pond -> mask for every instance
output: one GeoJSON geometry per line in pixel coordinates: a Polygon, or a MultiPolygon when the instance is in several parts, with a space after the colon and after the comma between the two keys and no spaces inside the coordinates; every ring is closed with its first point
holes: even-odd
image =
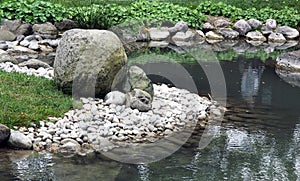
{"type": "MultiPolygon", "coordinates": [[[[220,61],[226,82],[227,98],[227,111],[221,125],[215,128],[216,135],[207,147],[199,150],[198,145],[203,131],[195,131],[187,143],[171,156],[157,162],[144,165],[134,165],[124,164],[110,160],[99,154],[86,157],[77,156],[67,157],[47,153],[39,154],[32,152],[0,150],[0,180],[120,180],[140,180],[144,181],[151,180],[248,180],[300,180],[300,89],[285,82],[278,77],[270,60],[263,61],[259,58],[251,58],[241,55],[229,61],[224,60],[220,61]]],[[[210,91],[210,87],[202,67],[196,61],[187,63],[180,63],[187,71],[195,83],[200,95],[207,96],[210,91]]],[[[169,80],[154,75],[150,76],[154,82],[162,82],[172,84],[169,80]]],[[[149,63],[140,65],[146,70],[157,64],[162,67],[163,63],[149,63]]],[[[207,62],[202,65],[209,66],[216,62],[207,62]]],[[[172,66],[166,62],[166,66],[172,66]]]]}

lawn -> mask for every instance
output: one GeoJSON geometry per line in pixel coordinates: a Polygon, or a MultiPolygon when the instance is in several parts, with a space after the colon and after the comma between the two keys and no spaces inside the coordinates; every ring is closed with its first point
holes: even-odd
{"type": "Polygon", "coordinates": [[[4,124],[10,127],[15,126],[27,126],[31,123],[36,123],[38,124],[40,120],[45,119],[50,116],[56,116],[54,117],[62,116],[66,112],[72,107],[72,97],[65,95],[60,91],[57,90],[54,81],[43,78],[36,77],[18,73],[8,73],[0,71],[0,78],[1,82],[0,87],[0,123],[4,124]]]}

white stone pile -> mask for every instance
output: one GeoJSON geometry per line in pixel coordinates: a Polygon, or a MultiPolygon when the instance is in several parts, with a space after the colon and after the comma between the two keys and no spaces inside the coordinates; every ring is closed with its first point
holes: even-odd
{"type": "Polygon", "coordinates": [[[179,131],[189,125],[195,125],[198,120],[206,120],[209,115],[206,111],[211,107],[216,107],[214,103],[205,98],[199,96],[186,90],[175,88],[170,88],[165,85],[154,85],[154,99],[152,105],[152,110],[147,112],[143,112],[123,106],[105,103],[102,99],[81,98],[82,105],[82,109],[69,110],[63,118],[49,118],[52,122],[41,122],[41,127],[37,128],[32,127],[19,129],[32,140],[35,150],[44,150],[62,152],[70,152],[85,153],[89,151],[102,150],[106,151],[118,146],[119,144],[124,145],[124,144],[153,142],[165,136],[171,135],[173,133],[179,131]]]}

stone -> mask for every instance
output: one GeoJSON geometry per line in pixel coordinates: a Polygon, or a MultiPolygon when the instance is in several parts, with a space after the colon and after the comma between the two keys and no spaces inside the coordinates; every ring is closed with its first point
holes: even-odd
{"type": "Polygon", "coordinates": [[[26,35],[24,36],[32,34],[32,25],[28,23],[23,23],[23,24],[19,26],[17,30],[13,32],[17,35],[26,35]]]}
{"type": "Polygon", "coordinates": [[[248,22],[243,19],[242,19],[238,21],[234,24],[234,30],[238,31],[240,34],[240,35],[244,35],[243,36],[247,34],[247,33],[253,29],[251,27],[248,23],[248,22]]]}
{"type": "Polygon", "coordinates": [[[67,138],[67,139],[62,140],[61,142],[62,146],[60,146],[59,150],[61,151],[59,152],[66,153],[75,153],[79,152],[81,147],[79,143],[76,141],[72,139],[67,138]]]}
{"type": "Polygon", "coordinates": [[[170,32],[166,29],[160,29],[154,28],[150,28],[149,30],[150,38],[151,40],[156,41],[162,41],[168,39],[170,36],[170,32]]]}
{"type": "Polygon", "coordinates": [[[279,27],[276,31],[278,33],[284,34],[282,35],[287,39],[294,39],[298,37],[299,37],[299,31],[297,29],[289,27],[290,26],[283,26],[279,27]]]}
{"type": "Polygon", "coordinates": [[[269,35],[268,40],[270,42],[278,43],[282,43],[286,42],[286,40],[284,36],[280,33],[273,33],[273,32],[269,35]]]}
{"type": "Polygon", "coordinates": [[[6,126],[2,124],[0,124],[0,145],[2,144],[9,139],[10,135],[10,129],[6,126]]]}
{"type": "Polygon", "coordinates": [[[11,133],[9,138],[8,143],[11,147],[23,149],[31,149],[32,147],[32,141],[26,136],[22,133],[18,131],[15,131],[11,130],[11,133]]]}
{"type": "Polygon", "coordinates": [[[265,36],[263,36],[263,34],[261,32],[257,31],[251,31],[253,32],[249,32],[246,34],[246,38],[253,41],[259,41],[263,42],[267,40],[265,36]]]}
{"type": "Polygon", "coordinates": [[[53,39],[57,38],[58,32],[57,28],[51,23],[47,22],[46,23],[38,24],[33,25],[32,30],[33,28],[33,33],[36,35],[38,35],[45,39],[53,39]]]}
{"type": "Polygon", "coordinates": [[[188,27],[187,23],[183,21],[180,21],[176,23],[173,27],[169,28],[168,29],[171,38],[175,35],[180,32],[182,33],[186,33],[188,31],[188,27]]]}
{"type": "Polygon", "coordinates": [[[107,93],[111,91],[111,86],[115,77],[120,70],[127,62],[127,57],[121,41],[119,39],[114,33],[104,30],[91,30],[73,29],[65,32],[63,35],[59,45],[57,48],[54,64],[54,79],[61,90],[66,93],[71,94],[73,89],[73,93],[80,97],[104,97],[107,93]]]}
{"type": "Polygon", "coordinates": [[[226,39],[235,39],[239,37],[239,32],[236,31],[230,28],[220,28],[219,30],[218,28],[218,33],[224,37],[226,39]]]}
{"type": "Polygon", "coordinates": [[[29,68],[37,69],[41,67],[46,68],[50,68],[50,64],[49,66],[48,64],[37,59],[30,59],[30,60],[23,62],[19,64],[17,64],[21,67],[27,66],[29,68]]]}
{"type": "Polygon", "coordinates": [[[55,22],[54,25],[57,29],[57,30],[62,31],[64,31],[72,29],[77,28],[79,27],[77,22],[74,21],[69,19],[64,19],[58,22],[55,22]]]}
{"type": "Polygon", "coordinates": [[[265,26],[262,26],[261,30],[262,34],[266,36],[270,35],[273,31],[273,30],[268,28],[264,25],[265,26]]]}
{"type": "Polygon", "coordinates": [[[106,95],[104,99],[105,103],[110,104],[121,105],[125,105],[126,97],[127,96],[123,93],[118,91],[114,91],[110,92],[106,95]]]}
{"type": "Polygon", "coordinates": [[[169,43],[169,41],[150,41],[149,45],[147,46],[150,47],[158,47],[163,48],[168,47],[169,43]]]}
{"type": "Polygon", "coordinates": [[[279,69],[291,71],[300,72],[300,50],[298,50],[296,51],[290,52],[281,54],[276,60],[276,67],[279,69]]]}
{"type": "Polygon", "coordinates": [[[26,47],[28,47],[30,45],[30,41],[29,41],[25,39],[19,43],[21,44],[19,45],[26,47]]]}
{"type": "Polygon", "coordinates": [[[205,33],[204,35],[203,31],[199,30],[196,30],[196,33],[199,35],[197,36],[201,36],[199,37],[205,39],[205,33]]]}
{"type": "Polygon", "coordinates": [[[14,41],[16,39],[16,35],[10,31],[6,30],[0,30],[0,40],[9,41],[14,41]]]}
{"type": "Polygon", "coordinates": [[[0,49],[3,50],[7,50],[8,49],[8,45],[5,43],[0,43],[0,49]]]}
{"type": "Polygon", "coordinates": [[[232,22],[229,21],[224,19],[218,19],[213,22],[214,26],[214,27],[219,28],[226,28],[232,25],[232,22]]]}
{"type": "Polygon", "coordinates": [[[0,53],[0,63],[5,62],[10,62],[14,64],[17,64],[18,62],[14,57],[10,55],[6,52],[2,53],[0,53]]]}
{"type": "Polygon", "coordinates": [[[196,35],[194,34],[196,33],[190,30],[188,30],[188,31],[184,33],[185,32],[178,32],[172,37],[172,41],[174,42],[179,41],[187,41],[185,42],[189,41],[192,41],[195,37],[196,35]]]}
{"type": "Polygon", "coordinates": [[[267,19],[266,22],[266,24],[265,24],[267,28],[272,30],[276,29],[277,25],[277,24],[276,20],[272,19],[267,19]]]}
{"type": "Polygon", "coordinates": [[[28,23],[24,22],[20,20],[12,20],[4,19],[1,23],[1,27],[0,29],[6,30],[10,31],[16,35],[28,35],[32,33],[32,25],[28,23]]]}
{"type": "Polygon", "coordinates": [[[209,31],[217,29],[211,24],[212,23],[207,22],[203,24],[203,30],[205,31],[209,31]]]}
{"type": "MultiPolygon", "coordinates": [[[[144,27],[139,27],[139,31],[137,35],[135,37],[136,41],[146,41],[146,42],[150,41],[151,37],[150,39],[150,34],[148,29],[144,27]]],[[[123,36],[125,40],[125,38],[123,34],[122,33],[122,38],[123,36]]]]}
{"type": "Polygon", "coordinates": [[[134,90],[126,94],[126,106],[132,108],[132,109],[136,109],[143,112],[149,111],[151,108],[151,106],[152,98],[150,94],[142,90],[136,89],[134,89],[134,90]]]}
{"type": "Polygon", "coordinates": [[[260,20],[255,19],[251,18],[253,19],[249,19],[247,22],[251,27],[253,29],[257,29],[262,26],[262,22],[258,21],[260,20]]]}
{"type": "Polygon", "coordinates": [[[31,41],[30,42],[28,48],[34,50],[38,50],[40,48],[38,42],[39,41],[33,40],[31,41]]]}
{"type": "Polygon", "coordinates": [[[275,71],[278,76],[283,80],[289,84],[293,86],[295,86],[300,87],[300,72],[293,72],[285,70],[277,69],[275,71]]]}
{"type": "Polygon", "coordinates": [[[224,40],[224,37],[223,36],[219,34],[214,32],[215,31],[210,31],[205,34],[205,35],[207,39],[212,40],[224,40]]]}

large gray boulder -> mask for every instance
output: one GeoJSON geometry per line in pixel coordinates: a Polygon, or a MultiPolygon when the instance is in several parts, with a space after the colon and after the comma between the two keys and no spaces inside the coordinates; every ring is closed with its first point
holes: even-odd
{"type": "Polygon", "coordinates": [[[10,129],[6,126],[2,124],[0,124],[0,143],[1,145],[4,141],[8,140],[8,139],[10,135],[10,129]]]}
{"type": "Polygon", "coordinates": [[[251,27],[248,23],[248,22],[243,19],[242,19],[238,21],[234,24],[234,29],[240,33],[240,35],[244,35],[243,36],[247,34],[247,33],[253,29],[251,27]]]}
{"type": "Polygon", "coordinates": [[[26,136],[22,133],[18,131],[15,131],[11,130],[11,133],[9,138],[8,143],[11,147],[23,149],[31,149],[32,147],[32,141],[26,136]]]}
{"type": "Polygon", "coordinates": [[[54,78],[59,88],[60,88],[66,93],[72,93],[72,87],[73,89],[73,95],[78,96],[104,97],[107,93],[111,91],[111,85],[116,75],[119,71],[127,62],[127,57],[122,44],[118,37],[112,32],[104,30],[91,30],[73,29],[67,31],[64,33],[57,49],[54,64],[54,78]]]}
{"type": "Polygon", "coordinates": [[[290,39],[294,39],[298,37],[299,37],[299,33],[297,29],[289,27],[290,26],[283,26],[279,27],[276,31],[278,33],[279,33],[283,34],[285,38],[290,39]]]}
{"type": "Polygon", "coordinates": [[[9,20],[5,19],[1,22],[0,27],[0,29],[5,30],[6,30],[10,31],[16,35],[28,35],[32,33],[32,25],[28,23],[24,22],[20,20],[9,20]]]}
{"type": "Polygon", "coordinates": [[[32,25],[34,26],[32,28],[35,35],[38,35],[45,39],[53,39],[57,38],[58,32],[57,28],[51,23],[47,22],[45,23],[32,25]]]}
{"type": "Polygon", "coordinates": [[[300,72],[300,50],[299,50],[287,53],[285,53],[281,54],[276,60],[276,67],[279,69],[291,71],[300,72]]]}

